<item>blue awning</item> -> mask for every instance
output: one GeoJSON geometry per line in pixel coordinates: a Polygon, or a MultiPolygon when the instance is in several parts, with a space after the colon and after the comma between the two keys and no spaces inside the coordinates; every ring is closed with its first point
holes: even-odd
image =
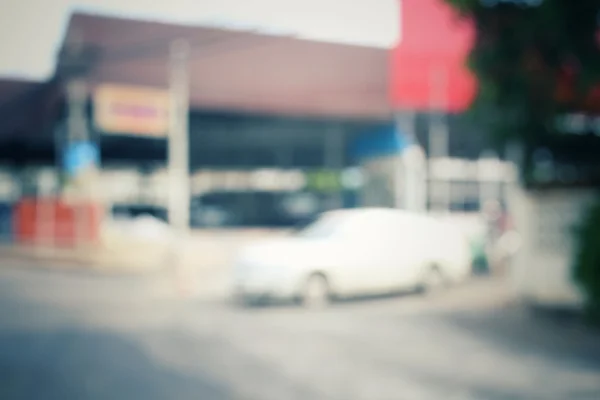
{"type": "Polygon", "coordinates": [[[359,137],[352,145],[351,153],[354,159],[360,160],[396,154],[400,154],[408,147],[412,144],[412,141],[405,135],[397,131],[395,127],[390,127],[382,130],[371,132],[367,132],[359,137]]]}

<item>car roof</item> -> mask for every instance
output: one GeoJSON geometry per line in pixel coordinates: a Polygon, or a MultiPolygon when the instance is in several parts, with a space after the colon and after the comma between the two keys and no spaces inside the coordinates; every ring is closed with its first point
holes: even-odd
{"type": "Polygon", "coordinates": [[[398,209],[381,207],[364,207],[366,208],[343,209],[333,210],[325,212],[321,215],[329,217],[329,216],[337,218],[339,217],[343,218],[366,217],[375,217],[379,216],[399,218],[397,217],[431,220],[427,215],[398,209]]]}

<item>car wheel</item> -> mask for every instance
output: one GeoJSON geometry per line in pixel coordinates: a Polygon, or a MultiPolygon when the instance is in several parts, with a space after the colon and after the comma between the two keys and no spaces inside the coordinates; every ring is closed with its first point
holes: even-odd
{"type": "Polygon", "coordinates": [[[237,308],[244,309],[251,309],[266,306],[269,304],[266,298],[242,296],[235,300],[234,304],[237,308]]]}
{"type": "Polygon", "coordinates": [[[446,285],[446,280],[443,274],[437,266],[434,265],[427,268],[424,273],[421,282],[419,286],[420,291],[424,293],[429,293],[434,292],[440,289],[446,285]]]}
{"type": "Polygon", "coordinates": [[[243,308],[248,307],[249,303],[248,299],[243,293],[235,292],[230,296],[229,301],[230,299],[230,304],[235,307],[243,308]]]}
{"type": "Polygon", "coordinates": [[[308,279],[305,286],[302,300],[305,307],[313,309],[324,308],[330,303],[331,299],[329,284],[325,276],[321,274],[313,274],[308,279]]]}

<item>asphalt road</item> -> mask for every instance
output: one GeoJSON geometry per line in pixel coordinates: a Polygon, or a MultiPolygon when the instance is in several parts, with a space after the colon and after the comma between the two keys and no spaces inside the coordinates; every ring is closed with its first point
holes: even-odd
{"type": "Polygon", "coordinates": [[[477,282],[431,297],[407,296],[339,304],[325,311],[311,312],[287,305],[238,311],[219,301],[194,301],[175,296],[168,276],[116,278],[51,271],[17,270],[0,268],[0,399],[108,399],[113,400],[192,399],[254,399],[411,400],[600,399],[600,337],[571,322],[546,318],[533,318],[517,306],[507,305],[505,291],[495,282],[477,282]]]}

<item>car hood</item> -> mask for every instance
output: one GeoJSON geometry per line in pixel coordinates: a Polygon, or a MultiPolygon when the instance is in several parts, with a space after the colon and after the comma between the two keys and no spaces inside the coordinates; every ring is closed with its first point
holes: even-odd
{"type": "Polygon", "coordinates": [[[292,237],[282,238],[262,240],[244,246],[238,254],[238,261],[243,263],[267,265],[301,263],[305,263],[323,251],[327,247],[324,241],[310,240],[292,237]]]}

